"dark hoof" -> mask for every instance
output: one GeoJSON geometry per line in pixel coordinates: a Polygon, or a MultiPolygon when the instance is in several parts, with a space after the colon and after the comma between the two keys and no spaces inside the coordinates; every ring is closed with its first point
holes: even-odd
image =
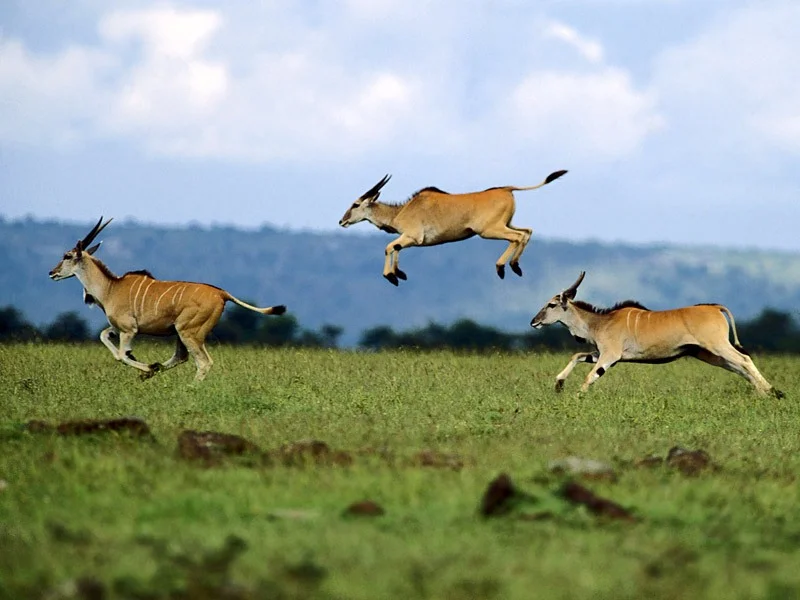
{"type": "Polygon", "coordinates": [[[555,390],[558,394],[559,393],[563,390],[564,384],[564,380],[557,380],[555,386],[555,390]]]}
{"type": "Polygon", "coordinates": [[[160,362],[156,362],[149,365],[149,367],[153,374],[162,370],[163,366],[160,362]]]}
{"type": "Polygon", "coordinates": [[[397,276],[393,273],[388,273],[390,274],[385,274],[384,277],[391,283],[395,286],[398,286],[398,280],[397,276]]]}
{"type": "Polygon", "coordinates": [[[504,279],[505,275],[505,265],[496,265],[497,274],[499,278],[504,279]]]}
{"type": "Polygon", "coordinates": [[[775,388],[772,388],[771,391],[775,398],[779,399],[783,399],[785,397],[785,393],[775,388]]]}
{"type": "Polygon", "coordinates": [[[146,372],[142,372],[140,375],[140,380],[144,381],[154,376],[156,372],[155,370],[151,370],[146,372]]]}
{"type": "Polygon", "coordinates": [[[522,277],[523,273],[518,263],[513,263],[513,261],[510,265],[511,270],[517,275],[521,277],[522,277]]]}
{"type": "Polygon", "coordinates": [[[401,280],[407,280],[407,276],[402,270],[398,269],[395,272],[396,276],[401,280]]]}

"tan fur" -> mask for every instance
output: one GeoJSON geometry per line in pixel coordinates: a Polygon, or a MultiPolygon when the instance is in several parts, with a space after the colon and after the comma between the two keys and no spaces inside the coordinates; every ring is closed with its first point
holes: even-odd
{"type": "Polygon", "coordinates": [[[761,374],[740,345],[733,316],[727,308],[719,304],[699,305],[660,311],[650,311],[636,306],[625,306],[605,311],[592,310],[591,306],[574,301],[577,288],[583,278],[583,272],[575,284],[549,301],[531,321],[531,326],[536,328],[558,322],[566,325],[572,335],[583,339],[597,348],[595,352],[576,353],[565,368],[556,378],[556,389],[561,390],[564,381],[579,362],[596,363],[581,386],[583,392],[612,366],[618,362],[669,362],[684,356],[691,356],[708,363],[737,373],[747,379],[762,395],[770,392],[782,396],[761,374]],[[734,339],[733,346],[729,340],[731,328],[734,339]]]}
{"type": "MultiPolygon", "coordinates": [[[[162,281],[142,273],[128,273],[120,277],[115,277],[103,263],[91,255],[96,248],[84,252],[83,247],[95,237],[91,234],[70,251],[49,274],[54,281],[76,276],[84,287],[84,294],[89,294],[104,311],[110,325],[101,333],[100,338],[117,360],[143,371],[143,377],[150,377],[157,371],[171,368],[186,361],[190,354],[194,359],[197,369],[195,380],[203,380],[214,363],[205,346],[205,338],[219,321],[227,301],[231,301],[243,307],[264,314],[281,314],[286,311],[284,306],[261,308],[252,306],[236,298],[224,290],[208,284],[177,281],[162,281]],[[159,336],[177,333],[175,354],[165,364],[155,363],[150,365],[137,361],[131,353],[132,340],[139,333],[159,336]],[[111,338],[112,333],[119,334],[119,347],[115,346],[111,338]]],[[[94,236],[104,227],[98,222],[94,236]]]]}
{"type": "Polygon", "coordinates": [[[347,227],[363,220],[368,220],[380,229],[398,233],[398,237],[386,246],[383,276],[396,286],[399,279],[407,279],[405,273],[399,269],[399,252],[404,248],[415,246],[430,246],[463,240],[477,235],[483,238],[507,240],[510,244],[496,262],[496,271],[500,277],[504,278],[506,261],[517,275],[522,275],[519,260],[532,234],[532,229],[512,226],[511,220],[515,212],[514,191],[530,190],[542,187],[567,172],[559,171],[550,175],[542,183],[527,187],[506,186],[472,193],[450,194],[425,188],[413,195],[409,201],[401,205],[384,204],[377,201],[381,188],[388,180],[388,175],[372,189],[356,201],[340,220],[340,226],[347,227]]]}

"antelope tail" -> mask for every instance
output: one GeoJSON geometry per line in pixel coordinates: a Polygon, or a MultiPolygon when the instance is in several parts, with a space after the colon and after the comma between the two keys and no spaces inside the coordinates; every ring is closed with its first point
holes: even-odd
{"type": "Polygon", "coordinates": [[[739,340],[738,335],[735,324],[734,318],[730,310],[725,307],[726,306],[719,305],[720,311],[724,313],[727,317],[730,322],[730,324],[733,334],[734,343],[734,347],[740,352],[744,354],[749,355],[749,354],[741,345],[739,340]]]}
{"type": "Polygon", "coordinates": [[[262,314],[271,315],[283,315],[286,311],[286,305],[279,305],[262,308],[254,306],[240,300],[229,293],[225,291],[225,301],[231,301],[242,307],[262,314]]]}
{"type": "Polygon", "coordinates": [[[522,187],[509,186],[506,188],[510,191],[524,191],[536,189],[542,187],[555,180],[562,176],[568,172],[567,170],[560,170],[552,173],[546,177],[544,181],[534,186],[522,187]]]}

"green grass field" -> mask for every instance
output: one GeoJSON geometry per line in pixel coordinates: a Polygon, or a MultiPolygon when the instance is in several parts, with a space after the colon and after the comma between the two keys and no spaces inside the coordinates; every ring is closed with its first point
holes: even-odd
{"type": "MultiPolygon", "coordinates": [[[[194,365],[184,365],[142,383],[133,369],[119,365],[99,343],[85,346],[0,345],[0,598],[104,598],[800,598],[800,358],[755,356],[757,367],[787,398],[758,398],[742,378],[688,358],[665,366],[619,365],[580,398],[576,392],[589,366],[579,365],[560,396],[553,392],[553,379],[569,358],[566,354],[460,356],[447,352],[365,354],[329,351],[210,348],[216,363],[205,383],[193,385],[194,365]],[[352,464],[291,466],[238,457],[211,467],[183,460],[176,453],[178,433],[186,429],[239,434],[266,451],[297,440],[317,439],[352,455],[352,464]],[[566,477],[549,473],[548,462],[568,456],[598,459],[615,466],[617,481],[577,481],[633,512],[637,522],[608,520],[563,500],[558,493],[566,477]],[[144,418],[155,436],[152,441],[115,433],[75,436],[28,432],[25,423],[134,416],[144,418]],[[640,468],[632,462],[651,454],[663,456],[673,446],[705,449],[718,468],[690,477],[668,467],[640,468]],[[485,518],[477,511],[487,483],[504,471],[530,498],[505,515],[485,518]],[[423,449],[455,454],[465,463],[461,469],[414,465],[413,457],[423,449]],[[345,516],[346,506],[369,499],[385,508],[383,516],[345,516]]],[[[137,357],[147,362],[168,357],[171,344],[137,345],[137,357]]]]}

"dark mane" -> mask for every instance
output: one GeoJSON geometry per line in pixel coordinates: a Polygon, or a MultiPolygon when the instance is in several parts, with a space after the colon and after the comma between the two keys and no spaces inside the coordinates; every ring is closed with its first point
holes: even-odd
{"type": "Polygon", "coordinates": [[[431,192],[449,195],[449,193],[437,187],[433,186],[429,186],[420,189],[413,193],[409,200],[412,200],[421,194],[427,192],[431,192]]]}
{"type": "Polygon", "coordinates": [[[123,273],[123,277],[127,275],[142,275],[149,278],[154,279],[156,278],[149,272],[150,271],[143,269],[139,269],[141,270],[135,270],[129,271],[124,274],[123,273]]]}
{"type": "Polygon", "coordinates": [[[647,311],[651,310],[634,300],[626,300],[618,303],[609,308],[600,308],[586,302],[577,300],[572,303],[582,309],[593,313],[602,315],[611,313],[624,308],[635,308],[647,311]]]}
{"type": "Polygon", "coordinates": [[[104,275],[113,280],[117,280],[120,278],[111,272],[111,271],[103,262],[96,258],[93,259],[94,264],[102,271],[104,275]]]}
{"type": "Polygon", "coordinates": [[[402,202],[392,203],[384,203],[388,206],[398,207],[403,206],[417,198],[421,194],[428,192],[438,193],[447,195],[451,194],[439,188],[434,186],[429,186],[420,189],[415,192],[406,200],[402,202]]]}

